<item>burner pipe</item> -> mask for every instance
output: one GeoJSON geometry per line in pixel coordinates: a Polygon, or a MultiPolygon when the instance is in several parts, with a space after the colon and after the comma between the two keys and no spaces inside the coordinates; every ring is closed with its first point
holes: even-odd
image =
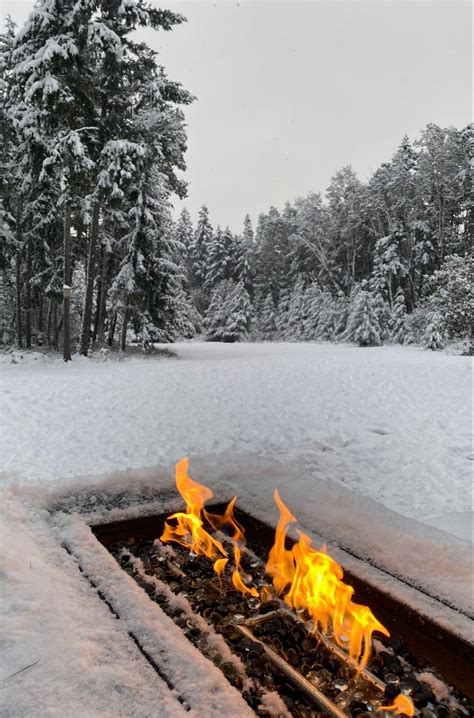
{"type": "Polygon", "coordinates": [[[259,639],[244,625],[235,623],[236,628],[247,638],[260,646],[263,650],[270,662],[293,683],[293,685],[311,701],[317,705],[326,712],[326,714],[332,718],[347,718],[346,714],[342,712],[339,708],[281,657],[270,647],[259,639]]]}

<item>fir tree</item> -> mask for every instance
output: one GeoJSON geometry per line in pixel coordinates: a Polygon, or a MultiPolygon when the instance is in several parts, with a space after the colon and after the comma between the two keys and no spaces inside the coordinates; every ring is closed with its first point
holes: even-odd
{"type": "Polygon", "coordinates": [[[212,341],[231,342],[240,341],[248,338],[253,314],[250,299],[242,283],[235,283],[231,280],[223,280],[214,291],[204,324],[204,329],[208,340],[212,341]]]}
{"type": "Polygon", "coordinates": [[[342,336],[343,341],[352,341],[358,343],[360,347],[376,346],[381,344],[380,327],[377,316],[374,309],[372,295],[365,289],[358,289],[352,295],[347,327],[342,336]]]}
{"type": "Polygon", "coordinates": [[[275,337],[277,326],[276,327],[275,307],[271,293],[268,293],[266,297],[258,317],[257,330],[257,338],[265,340],[271,340],[275,337]]]}
{"type": "Polygon", "coordinates": [[[213,236],[213,230],[209,220],[209,213],[207,208],[204,204],[200,209],[198,221],[195,231],[192,245],[190,249],[191,272],[192,270],[191,283],[192,288],[201,288],[205,285],[209,262],[209,254],[213,236]]]}
{"type": "Polygon", "coordinates": [[[444,345],[442,336],[443,330],[443,323],[439,314],[432,312],[429,316],[428,323],[424,334],[422,340],[423,345],[425,349],[436,350],[442,349],[444,345]]]}
{"type": "Polygon", "coordinates": [[[391,316],[391,340],[398,343],[403,344],[405,341],[408,333],[407,324],[407,317],[405,299],[403,291],[400,287],[395,297],[394,305],[391,316]]]}

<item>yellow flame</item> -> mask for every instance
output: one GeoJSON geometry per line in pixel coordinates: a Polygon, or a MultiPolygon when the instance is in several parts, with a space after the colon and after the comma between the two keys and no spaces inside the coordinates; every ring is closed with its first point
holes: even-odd
{"type": "MultiPolygon", "coordinates": [[[[290,608],[304,612],[312,618],[316,627],[326,632],[331,631],[337,644],[346,650],[358,664],[360,669],[365,667],[370,656],[373,632],[378,631],[389,637],[389,632],[374,616],[369,608],[353,602],[354,589],[343,581],[343,571],[340,565],[327,554],[325,547],[319,551],[312,547],[310,537],[298,531],[299,540],[288,550],[285,544],[289,526],[296,520],[275,490],[274,498],[281,512],[276,529],[274,545],[269,553],[266,570],[272,578],[274,594],[282,597],[290,608]]],[[[212,559],[214,570],[221,579],[229,559],[225,546],[204,528],[204,519],[213,530],[230,529],[234,550],[234,569],[232,573],[232,582],[235,588],[244,594],[259,597],[258,591],[244,583],[241,572],[241,546],[244,540],[244,531],[233,514],[237,496],[232,499],[222,516],[205,512],[204,503],[214,495],[210,489],[195,482],[188,474],[188,459],[184,458],[176,466],[176,485],[186,504],[186,512],[178,512],[170,516],[165,524],[161,540],[177,542],[196,554],[212,559]]],[[[388,710],[395,712],[406,712],[412,701],[401,695],[388,710]]],[[[265,600],[271,597],[270,587],[263,587],[260,599],[265,600]]]]}
{"type": "Polygon", "coordinates": [[[391,712],[395,715],[399,715],[414,716],[415,712],[414,705],[411,699],[407,696],[400,694],[394,700],[393,704],[389,706],[381,706],[376,710],[381,711],[391,712]]]}
{"type": "MultiPolygon", "coordinates": [[[[161,539],[163,541],[174,541],[184,546],[197,555],[203,555],[215,561],[222,557],[226,558],[227,554],[220,541],[214,538],[204,529],[201,515],[205,501],[213,496],[211,490],[193,481],[188,475],[188,458],[183,458],[176,466],[176,485],[186,504],[186,513],[178,512],[169,516],[168,520],[176,520],[177,526],[172,526],[166,521],[161,539]]],[[[222,563],[218,563],[218,567],[223,569],[222,563]]]]}
{"type": "Polygon", "coordinates": [[[244,542],[244,531],[233,515],[233,511],[237,498],[236,496],[231,500],[222,516],[208,513],[204,508],[204,503],[213,496],[212,491],[208,488],[197,483],[188,474],[188,459],[184,458],[176,464],[176,485],[186,504],[186,511],[172,514],[165,523],[164,530],[161,537],[161,541],[174,541],[187,548],[195,554],[205,556],[212,560],[214,570],[221,578],[229,559],[223,544],[208,533],[203,524],[203,517],[215,530],[229,528],[233,531],[232,537],[234,548],[234,558],[235,566],[232,576],[232,581],[235,588],[243,593],[258,597],[257,589],[247,587],[244,583],[240,573],[240,562],[241,554],[238,542],[244,542]],[[169,519],[177,522],[175,526],[168,523],[169,519]]]}
{"type": "Polygon", "coordinates": [[[350,656],[359,663],[361,669],[365,667],[370,656],[372,633],[376,630],[389,637],[389,632],[373,615],[370,608],[353,603],[352,598],[354,589],[342,581],[343,571],[339,564],[324,551],[316,551],[310,544],[310,537],[298,531],[299,539],[290,551],[284,546],[289,525],[296,520],[280,498],[278,491],[274,491],[274,498],[280,510],[280,518],[277,525],[274,545],[270,552],[266,568],[267,573],[272,576],[274,588],[277,595],[282,595],[286,603],[292,608],[298,611],[305,610],[317,625],[325,632],[332,628],[335,641],[342,647],[348,650],[350,656]]]}
{"type": "Polygon", "coordinates": [[[234,551],[235,569],[232,575],[232,582],[235,588],[241,592],[245,594],[246,593],[254,597],[258,597],[259,595],[257,590],[252,587],[250,588],[245,585],[240,574],[240,562],[241,554],[240,549],[237,543],[238,542],[234,542],[234,551]]]}

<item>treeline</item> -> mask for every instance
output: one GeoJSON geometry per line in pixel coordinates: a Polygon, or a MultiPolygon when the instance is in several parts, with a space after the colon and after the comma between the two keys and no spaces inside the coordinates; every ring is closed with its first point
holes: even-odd
{"type": "Polygon", "coordinates": [[[215,341],[268,340],[346,340],[369,346],[386,341],[415,342],[438,349],[447,339],[468,337],[473,313],[472,280],[472,128],[456,129],[428,125],[414,144],[405,137],[391,159],[380,166],[368,182],[361,182],[349,166],[336,173],[324,195],[314,193],[260,215],[254,229],[248,215],[239,234],[212,225],[206,207],[202,207],[195,227],[186,209],[173,223],[171,201],[173,194],[184,197],[186,189],[176,172],[185,169],[186,136],[182,106],[194,100],[184,88],[168,78],[155,53],[134,34],[141,27],[168,32],[185,18],[153,7],[145,0],[40,0],[20,31],[9,19],[0,40],[0,195],[0,343],[19,347],[48,346],[62,351],[66,361],[76,349],[86,356],[91,347],[118,346],[124,350],[131,340],[146,348],[156,343],[200,335],[215,341]]]}
{"type": "Polygon", "coordinates": [[[0,151],[1,197],[0,300],[1,342],[19,346],[48,345],[62,350],[66,361],[77,348],[86,356],[92,341],[100,346],[120,341],[124,349],[130,331],[146,345],[159,339],[170,340],[191,328],[186,314],[194,311],[183,290],[184,275],[180,267],[181,248],[175,244],[171,228],[170,197],[185,195],[185,186],[175,173],[185,168],[186,133],[181,106],[192,102],[192,96],[167,76],[156,55],[147,45],[136,40],[136,29],[145,28],[167,32],[185,19],[167,10],[158,10],[145,0],[38,0],[25,25],[19,31],[9,18],[0,40],[0,151]]]}
{"type": "Polygon", "coordinates": [[[247,215],[241,235],[233,236],[229,229],[212,228],[206,206],[202,208],[195,229],[185,209],[175,227],[175,238],[186,248],[187,290],[203,321],[198,328],[209,340],[234,341],[249,339],[280,340],[329,340],[354,341],[364,346],[377,345],[387,341],[422,344],[433,349],[441,347],[447,339],[470,337],[474,312],[472,242],[472,126],[461,130],[429,124],[413,146],[405,136],[391,160],[382,164],[367,183],[361,182],[350,167],[343,168],[333,178],[324,196],[314,193],[259,216],[255,232],[247,215]]]}

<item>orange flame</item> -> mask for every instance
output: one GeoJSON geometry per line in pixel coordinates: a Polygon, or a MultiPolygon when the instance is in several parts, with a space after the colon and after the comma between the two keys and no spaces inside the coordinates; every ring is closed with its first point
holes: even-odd
{"type": "Polygon", "coordinates": [[[415,712],[414,706],[412,700],[407,696],[400,694],[394,699],[393,705],[388,706],[380,706],[377,711],[382,711],[391,712],[395,715],[399,715],[414,716],[415,712]]]}
{"type": "Polygon", "coordinates": [[[177,520],[177,526],[173,527],[166,521],[161,541],[174,541],[184,546],[197,555],[203,555],[215,561],[214,565],[216,572],[223,570],[224,566],[220,558],[227,558],[227,554],[221,543],[210,535],[203,527],[203,522],[201,516],[205,501],[213,496],[212,491],[192,480],[188,475],[188,459],[184,458],[176,464],[176,485],[186,504],[186,513],[178,512],[167,518],[177,520]]]}
{"type": "MultiPolygon", "coordinates": [[[[275,595],[282,596],[288,606],[299,612],[306,612],[312,619],[316,627],[320,627],[324,632],[333,632],[335,642],[348,652],[361,669],[365,668],[370,656],[373,631],[378,631],[389,637],[389,632],[374,616],[368,607],[354,603],[352,599],[354,589],[343,581],[343,571],[340,565],[326,553],[325,548],[318,551],[312,547],[310,537],[298,531],[299,539],[290,551],[285,545],[288,528],[296,520],[275,490],[274,498],[281,512],[276,529],[274,545],[270,551],[266,567],[267,572],[272,578],[275,595]]],[[[214,495],[210,489],[195,482],[188,474],[188,459],[184,458],[176,466],[176,485],[186,504],[186,512],[178,512],[168,517],[177,524],[166,523],[160,540],[176,542],[198,555],[205,556],[212,560],[214,571],[221,577],[229,560],[228,554],[222,543],[208,533],[204,526],[204,519],[215,530],[225,529],[230,530],[234,551],[234,569],[232,573],[232,582],[235,588],[246,595],[258,597],[259,593],[256,589],[245,584],[241,574],[241,546],[244,540],[244,531],[233,515],[237,496],[232,499],[222,516],[205,512],[204,503],[214,495]]],[[[388,710],[409,715],[412,708],[411,700],[401,695],[388,710]]],[[[262,601],[271,596],[271,587],[264,587],[260,595],[262,601]]]]}
{"type": "Polygon", "coordinates": [[[348,650],[350,656],[359,663],[360,670],[365,667],[370,656],[372,633],[376,630],[389,637],[389,632],[373,615],[369,608],[352,602],[353,588],[342,581],[343,571],[339,564],[324,551],[318,551],[311,547],[310,537],[298,531],[299,540],[290,551],[284,547],[288,528],[295,519],[280,498],[278,491],[274,491],[274,498],[280,510],[280,517],[276,530],[274,545],[270,552],[266,570],[272,577],[275,590],[278,596],[284,594],[284,600],[289,606],[297,611],[306,611],[317,625],[327,632],[331,627],[338,645],[348,650]]]}
{"type": "Polygon", "coordinates": [[[244,536],[244,531],[233,515],[233,510],[237,499],[236,495],[230,502],[223,516],[208,513],[204,508],[204,503],[213,496],[212,491],[208,488],[197,483],[188,474],[188,459],[184,458],[176,464],[176,485],[186,504],[186,512],[178,512],[169,516],[168,521],[173,519],[177,522],[177,526],[172,526],[166,521],[161,541],[174,541],[184,546],[196,554],[205,556],[212,560],[214,571],[221,577],[229,560],[228,555],[222,543],[210,535],[204,527],[202,515],[214,529],[232,528],[233,532],[232,538],[233,542],[235,568],[232,575],[233,585],[241,592],[255,597],[259,595],[257,589],[247,587],[244,583],[240,573],[240,560],[241,554],[238,542],[243,542],[244,536]]]}

